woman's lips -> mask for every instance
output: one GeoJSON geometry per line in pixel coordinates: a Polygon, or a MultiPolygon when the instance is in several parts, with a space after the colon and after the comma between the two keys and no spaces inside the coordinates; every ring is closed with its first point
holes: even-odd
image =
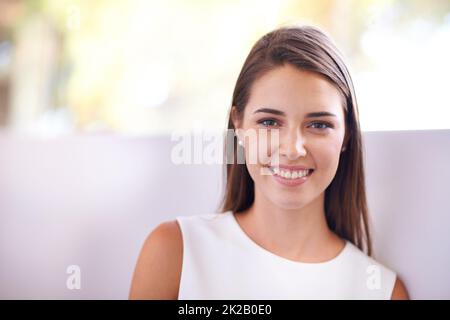
{"type": "Polygon", "coordinates": [[[292,187],[300,185],[306,182],[312,174],[315,171],[311,169],[309,173],[305,176],[292,179],[290,178],[285,178],[277,174],[273,173],[270,169],[266,167],[269,171],[275,180],[282,185],[292,187]]]}

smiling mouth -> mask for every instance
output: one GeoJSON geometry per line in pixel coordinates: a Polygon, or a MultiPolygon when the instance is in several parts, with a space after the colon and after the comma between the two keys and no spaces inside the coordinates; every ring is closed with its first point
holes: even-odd
{"type": "Polygon", "coordinates": [[[283,168],[268,166],[264,166],[264,167],[269,173],[269,174],[288,180],[297,180],[306,177],[310,176],[313,173],[314,169],[296,170],[291,170],[283,168]]]}

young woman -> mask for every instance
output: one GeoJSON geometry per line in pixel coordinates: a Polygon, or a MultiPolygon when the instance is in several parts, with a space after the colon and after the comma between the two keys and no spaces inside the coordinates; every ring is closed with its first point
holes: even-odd
{"type": "Polygon", "coordinates": [[[371,245],[365,189],[362,142],[359,124],[357,103],[350,75],[337,48],[324,33],[314,26],[280,28],[263,36],[253,47],[242,68],[234,90],[228,128],[236,131],[233,163],[226,165],[226,188],[221,212],[184,217],[159,225],[149,236],[144,245],[136,267],[130,293],[131,299],[405,299],[409,298],[406,289],[394,272],[371,258],[371,245]],[[265,148],[265,157],[250,162],[250,156],[265,148]],[[260,133],[264,131],[278,133],[278,139],[267,138],[260,133]],[[236,160],[239,150],[245,155],[245,164],[236,160]],[[245,133],[251,131],[256,132],[256,138],[251,141],[245,133]]]}

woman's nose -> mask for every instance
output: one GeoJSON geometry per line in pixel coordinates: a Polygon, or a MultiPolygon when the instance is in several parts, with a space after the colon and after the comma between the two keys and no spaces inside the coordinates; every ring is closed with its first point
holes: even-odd
{"type": "Polygon", "coordinates": [[[281,155],[285,156],[290,160],[295,160],[300,157],[306,155],[306,151],[304,147],[304,139],[300,131],[296,129],[292,129],[282,138],[280,151],[281,155]]]}

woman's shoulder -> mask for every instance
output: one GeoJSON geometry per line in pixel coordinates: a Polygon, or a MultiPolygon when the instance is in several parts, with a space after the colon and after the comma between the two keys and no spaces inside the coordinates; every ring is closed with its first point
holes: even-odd
{"type": "Polygon", "coordinates": [[[192,215],[177,216],[175,219],[162,222],[153,229],[144,241],[134,272],[129,298],[132,299],[177,299],[181,277],[184,245],[183,238],[199,231],[213,230],[215,226],[221,224],[214,224],[213,221],[218,221],[226,215],[218,212],[213,213],[203,213],[192,215]]]}
{"type": "Polygon", "coordinates": [[[226,222],[230,222],[230,217],[231,212],[216,212],[212,213],[202,213],[193,215],[185,216],[177,216],[176,220],[184,237],[188,237],[192,234],[203,235],[203,236],[208,235],[210,236],[230,225],[226,222]]]}
{"type": "Polygon", "coordinates": [[[134,273],[130,293],[130,299],[177,299],[181,273],[183,249],[181,231],[179,226],[177,220],[169,220],[161,223],[150,232],[143,244],[134,273]]]}
{"type": "Polygon", "coordinates": [[[226,212],[219,212],[207,213],[203,213],[192,215],[177,216],[176,218],[177,222],[182,223],[186,221],[191,222],[204,222],[206,223],[212,221],[217,221],[231,214],[231,210],[226,212]]]}
{"type": "MultiPolygon", "coordinates": [[[[351,242],[348,242],[348,250],[350,253],[351,259],[350,257],[351,263],[355,266],[360,266],[367,276],[368,284],[369,287],[371,279],[376,280],[377,277],[381,278],[386,286],[390,287],[391,297],[393,299],[409,299],[408,293],[405,286],[403,282],[399,277],[396,271],[395,271],[374,257],[367,254],[351,242]]],[[[376,281],[372,282],[376,285],[376,281]]]]}
{"type": "Polygon", "coordinates": [[[395,274],[395,272],[384,264],[379,261],[374,257],[370,255],[369,255],[357,246],[351,242],[347,240],[347,249],[349,253],[349,256],[352,262],[358,265],[363,265],[369,267],[376,267],[383,268],[383,270],[390,272],[395,274]]]}
{"type": "Polygon", "coordinates": [[[148,236],[146,240],[150,244],[154,246],[157,245],[162,248],[167,249],[174,249],[178,247],[182,248],[181,244],[182,244],[181,232],[179,224],[176,218],[175,219],[162,222],[154,228],[148,236]]]}
{"type": "Polygon", "coordinates": [[[158,251],[165,251],[169,250],[175,253],[180,252],[180,250],[173,250],[176,249],[182,249],[182,239],[180,227],[177,219],[175,219],[162,222],[153,229],[149,234],[146,239],[144,243],[143,249],[154,249],[158,248],[158,251]]]}

